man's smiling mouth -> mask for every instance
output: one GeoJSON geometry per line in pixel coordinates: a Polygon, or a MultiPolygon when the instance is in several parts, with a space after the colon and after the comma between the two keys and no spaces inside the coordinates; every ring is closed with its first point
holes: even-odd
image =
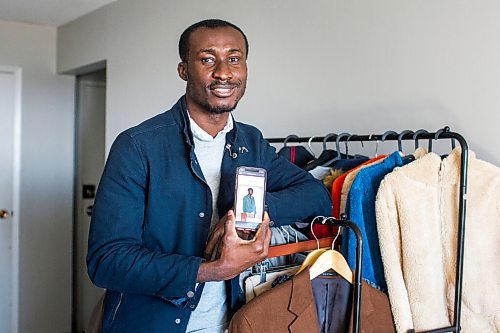
{"type": "Polygon", "coordinates": [[[236,85],[215,85],[210,87],[210,91],[216,96],[222,98],[230,97],[233,94],[236,87],[236,85]]]}

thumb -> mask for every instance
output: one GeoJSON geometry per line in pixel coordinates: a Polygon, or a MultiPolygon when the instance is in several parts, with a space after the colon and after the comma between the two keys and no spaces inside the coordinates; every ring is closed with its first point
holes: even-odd
{"type": "Polygon", "coordinates": [[[270,222],[270,218],[267,211],[264,211],[264,215],[263,220],[264,220],[268,222],[270,222]]]}
{"type": "Polygon", "coordinates": [[[234,212],[233,210],[229,210],[227,214],[227,218],[225,222],[224,229],[224,233],[225,235],[229,235],[233,234],[237,236],[236,230],[235,227],[235,217],[234,212]]]}

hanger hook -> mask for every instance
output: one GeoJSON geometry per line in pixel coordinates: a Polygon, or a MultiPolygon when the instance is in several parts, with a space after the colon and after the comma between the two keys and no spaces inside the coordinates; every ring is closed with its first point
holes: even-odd
{"type": "Polygon", "coordinates": [[[283,232],[286,234],[287,242],[288,243],[290,243],[290,234],[282,225],[280,228],[282,231],[283,232]]]}
{"type": "Polygon", "coordinates": [[[395,135],[397,138],[398,134],[398,133],[394,131],[390,130],[387,131],[382,134],[381,141],[384,142],[390,134],[391,135],[395,135]]]}
{"type": "MultiPolygon", "coordinates": [[[[351,138],[356,137],[356,135],[352,134],[354,135],[349,135],[346,140],[345,142],[346,154],[346,158],[349,159],[349,156],[348,143],[351,138]]],[[[361,142],[362,144],[362,141],[361,142]]]]}
{"type": "Polygon", "coordinates": [[[342,228],[343,227],[339,226],[337,232],[337,233],[333,241],[332,240],[332,244],[331,249],[334,250],[334,247],[335,243],[339,236],[341,232],[342,228]]]}
{"type": "Polygon", "coordinates": [[[402,145],[402,141],[405,135],[409,134],[413,134],[414,132],[410,130],[403,130],[398,136],[398,150],[401,152],[403,152],[402,145]]]}
{"type": "Polygon", "coordinates": [[[293,135],[289,135],[285,138],[284,143],[284,147],[287,147],[287,144],[290,139],[298,139],[300,138],[296,135],[292,134],[293,135]]]}
{"type": "Polygon", "coordinates": [[[340,156],[340,142],[341,138],[346,137],[350,137],[348,136],[352,135],[346,132],[345,132],[338,134],[336,138],[336,149],[338,153],[338,156],[340,156]]]}
{"type": "Polygon", "coordinates": [[[334,137],[337,135],[334,133],[330,133],[326,135],[323,140],[323,150],[326,150],[327,149],[327,145],[326,144],[329,138],[334,137]]]}
{"type": "Polygon", "coordinates": [[[415,131],[412,137],[412,138],[415,142],[415,147],[414,145],[415,150],[419,148],[419,141],[418,137],[422,134],[428,134],[428,131],[427,131],[423,129],[418,129],[420,130],[415,131]]]}
{"type": "Polygon", "coordinates": [[[309,152],[313,155],[314,158],[316,158],[316,156],[314,152],[313,151],[311,144],[313,139],[317,137],[315,136],[311,136],[308,141],[309,152]]]}
{"type": "Polygon", "coordinates": [[[317,219],[318,219],[322,218],[324,221],[325,217],[323,216],[317,216],[311,221],[310,228],[311,234],[312,234],[317,243],[317,247],[319,250],[320,246],[319,240],[315,234],[313,229],[313,225],[317,219]]]}
{"type": "MultiPolygon", "coordinates": [[[[377,139],[375,139],[376,143],[375,152],[374,151],[374,156],[377,157],[378,155],[379,140],[377,139]]],[[[374,134],[370,134],[369,139],[371,141],[373,141],[374,137],[376,137],[376,135],[374,134]]]]}

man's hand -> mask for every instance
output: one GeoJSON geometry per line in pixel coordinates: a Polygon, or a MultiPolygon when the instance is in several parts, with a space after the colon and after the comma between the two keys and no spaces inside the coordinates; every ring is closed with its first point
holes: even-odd
{"type": "Polygon", "coordinates": [[[214,261],[202,263],[199,268],[197,281],[199,282],[228,280],[236,276],[248,268],[265,259],[266,259],[271,237],[271,231],[269,227],[269,215],[265,213],[263,221],[252,240],[247,240],[240,238],[235,228],[235,215],[231,209],[217,226],[210,239],[205,252],[205,256],[212,254],[219,239],[221,240],[218,251],[221,257],[214,261]],[[223,227],[223,233],[221,237],[221,230],[216,230],[223,227]]]}
{"type": "MultiPolygon", "coordinates": [[[[220,245],[225,232],[225,225],[227,220],[230,212],[234,219],[234,214],[231,209],[217,224],[214,228],[210,236],[204,251],[204,257],[206,260],[211,261],[219,257],[221,248],[220,245]],[[218,254],[214,257],[214,251],[218,250],[218,254]]],[[[256,233],[255,231],[249,230],[237,230],[236,231],[240,238],[247,240],[256,233]]]]}

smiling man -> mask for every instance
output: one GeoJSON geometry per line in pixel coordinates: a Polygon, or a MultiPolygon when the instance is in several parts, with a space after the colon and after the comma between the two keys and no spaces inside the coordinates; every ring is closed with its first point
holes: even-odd
{"type": "Polygon", "coordinates": [[[186,93],[171,109],[120,134],[113,144],[99,185],[91,224],[87,260],[89,276],[96,285],[107,289],[101,332],[224,332],[231,317],[243,301],[238,279],[240,273],[266,258],[271,232],[269,227],[271,218],[276,226],[290,224],[311,216],[329,214],[332,209],[327,190],[310,175],[278,156],[256,128],[234,121],[232,113],[246,90],[248,41],[241,29],[228,22],[220,20],[205,20],[192,25],[182,33],[179,44],[181,62],[178,66],[179,77],[186,82],[186,93]],[[236,233],[233,206],[236,169],[239,165],[265,168],[268,173],[266,199],[267,212],[260,228],[252,240],[244,240],[236,233]],[[302,206],[296,204],[297,196],[301,197],[302,206]]]}

